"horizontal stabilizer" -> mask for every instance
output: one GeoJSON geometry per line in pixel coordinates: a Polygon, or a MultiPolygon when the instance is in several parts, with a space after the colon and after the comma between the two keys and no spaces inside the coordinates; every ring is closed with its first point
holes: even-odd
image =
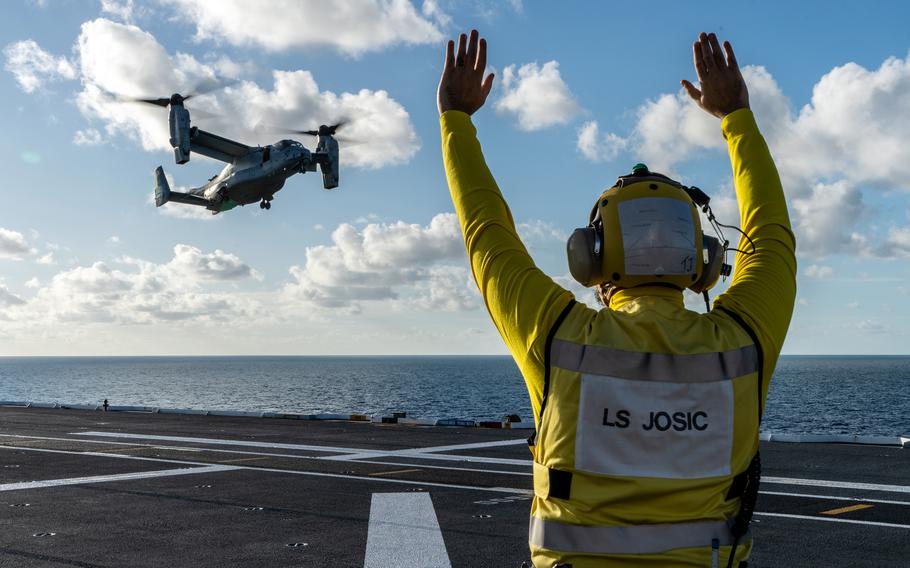
{"type": "Polygon", "coordinates": [[[162,167],[159,166],[155,171],[155,201],[157,208],[168,202],[173,202],[204,207],[208,207],[212,202],[202,197],[185,193],[171,191],[162,167]]]}

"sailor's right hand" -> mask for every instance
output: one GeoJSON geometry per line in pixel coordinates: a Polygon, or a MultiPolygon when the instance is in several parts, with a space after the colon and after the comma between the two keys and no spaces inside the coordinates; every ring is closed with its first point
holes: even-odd
{"type": "Polygon", "coordinates": [[[454,41],[448,41],[444,67],[438,89],[438,108],[440,115],[449,110],[458,110],[471,115],[483,106],[491,90],[493,82],[493,73],[484,78],[486,63],[486,41],[479,38],[477,30],[471,30],[469,42],[465,34],[460,35],[456,54],[454,41]]]}
{"type": "Polygon", "coordinates": [[[693,58],[700,89],[687,80],[681,80],[682,85],[696,104],[710,114],[721,118],[736,110],[749,107],[748,91],[730,43],[725,40],[722,52],[715,33],[707,34],[703,32],[693,46],[693,58]]]}

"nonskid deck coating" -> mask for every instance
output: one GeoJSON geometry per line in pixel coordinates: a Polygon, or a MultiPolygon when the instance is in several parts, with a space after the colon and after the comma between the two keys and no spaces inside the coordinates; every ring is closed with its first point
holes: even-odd
{"type": "MultiPolygon", "coordinates": [[[[526,539],[531,482],[529,454],[524,446],[525,431],[422,427],[352,423],[39,409],[0,408],[0,567],[63,566],[100,567],[139,566],[244,566],[375,567],[387,564],[427,568],[425,562],[456,567],[516,567],[528,558],[526,539]]],[[[751,566],[910,566],[910,453],[897,447],[762,443],[764,478],[753,528],[756,544],[751,566]]]]}

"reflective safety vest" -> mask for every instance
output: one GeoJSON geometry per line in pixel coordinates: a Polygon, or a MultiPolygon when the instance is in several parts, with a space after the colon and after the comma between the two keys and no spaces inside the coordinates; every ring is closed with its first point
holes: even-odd
{"type": "MultiPolygon", "coordinates": [[[[758,481],[746,481],[751,462],[757,465],[758,431],[761,415],[763,353],[754,334],[738,316],[719,307],[709,314],[689,314],[669,323],[604,309],[591,321],[590,311],[570,303],[547,338],[543,402],[532,447],[534,458],[534,491],[529,538],[535,568],[566,564],[575,568],[627,566],[712,566],[712,554],[721,567],[726,566],[734,540],[732,527],[740,512],[744,486],[748,484],[753,501],[745,513],[750,516],[758,481]]],[[[736,562],[748,558],[752,539],[747,533],[737,540],[736,562]]],[[[749,522],[740,515],[737,530],[743,534],[749,522]]]]}

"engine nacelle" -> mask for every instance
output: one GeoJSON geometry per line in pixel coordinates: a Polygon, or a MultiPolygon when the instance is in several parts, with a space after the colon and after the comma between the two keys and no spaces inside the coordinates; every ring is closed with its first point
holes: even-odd
{"type": "Polygon", "coordinates": [[[190,116],[188,110],[181,104],[171,104],[169,110],[170,143],[174,150],[175,160],[177,164],[184,164],[188,162],[190,158],[190,116]]]}
{"type": "Polygon", "coordinates": [[[338,186],[339,182],[339,146],[337,141],[330,135],[320,135],[316,151],[320,156],[319,164],[323,175],[324,189],[332,189],[338,186]]]}

